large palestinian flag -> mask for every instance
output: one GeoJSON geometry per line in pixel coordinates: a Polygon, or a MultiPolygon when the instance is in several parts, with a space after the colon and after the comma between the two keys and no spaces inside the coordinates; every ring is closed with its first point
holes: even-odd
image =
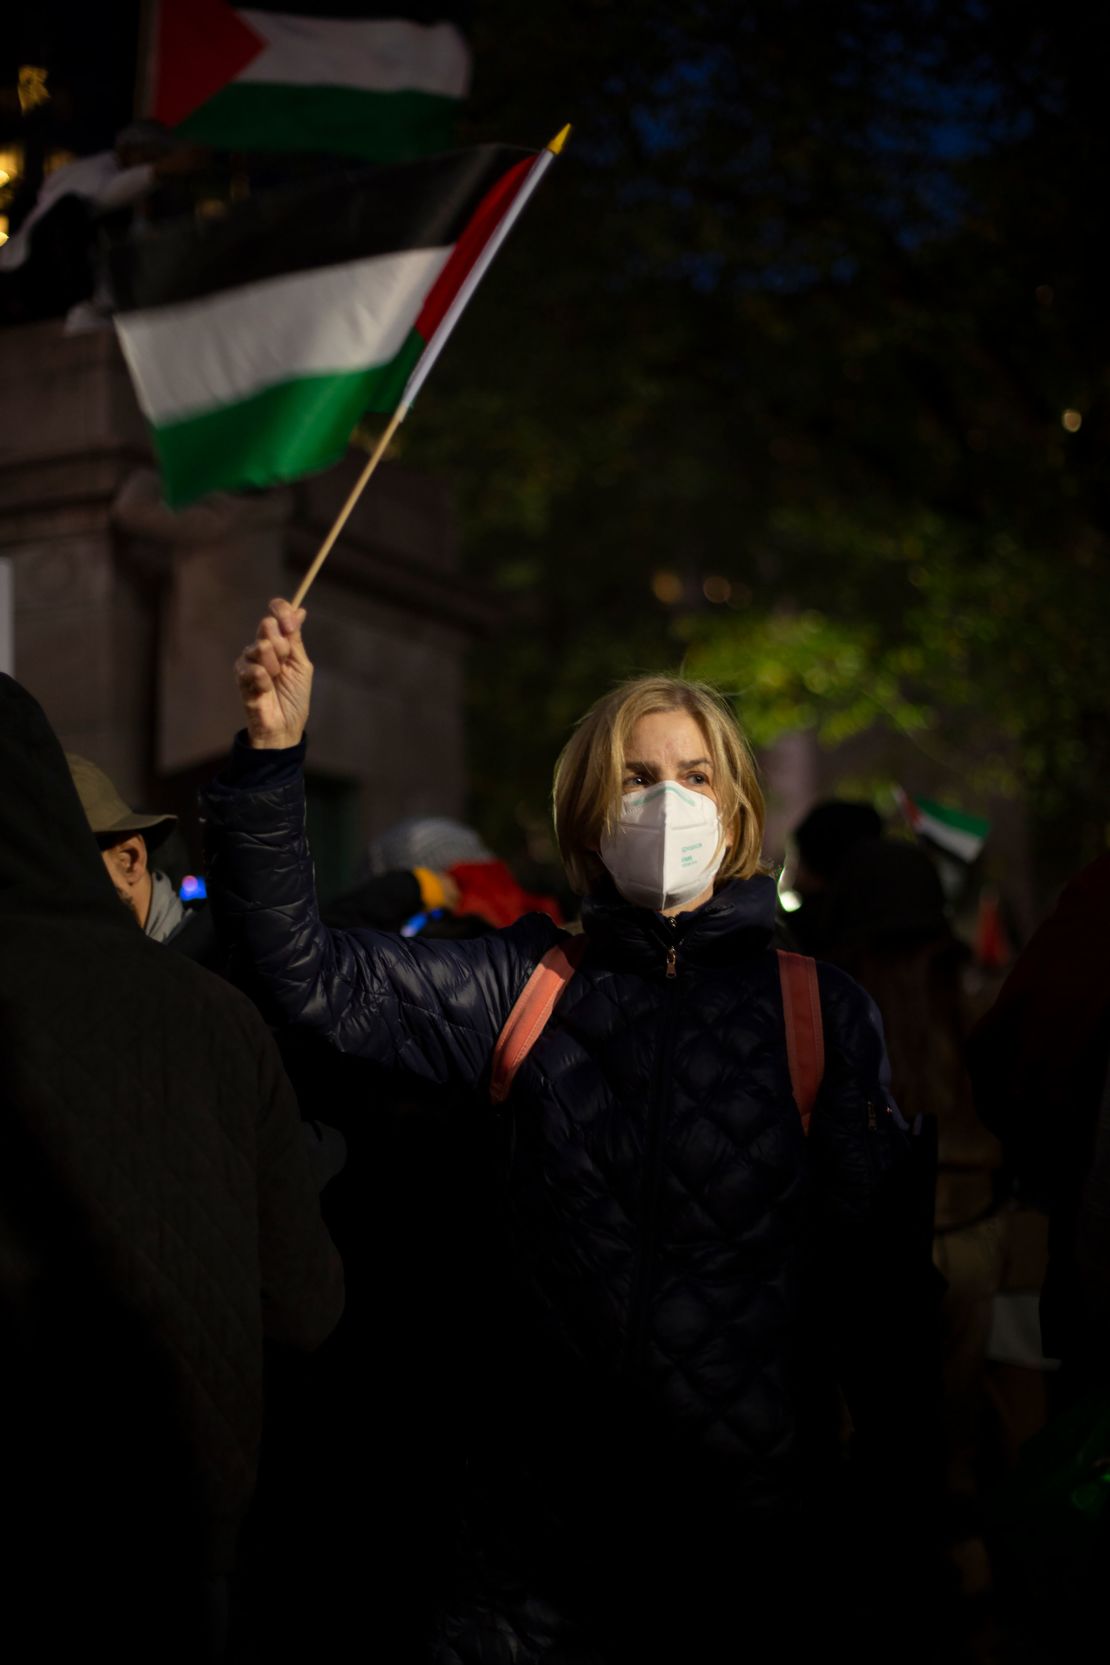
{"type": "Polygon", "coordinates": [[[240,8],[219,0],[156,0],[150,9],[145,57],[146,112],[199,143],[232,150],[324,151],[382,161],[402,160],[451,147],[454,115],[469,83],[470,55],[460,24],[469,8],[455,0],[389,0],[380,5],[358,0],[304,0],[240,8]]]}
{"type": "Polygon", "coordinates": [[[342,457],[352,429],[364,412],[389,412],[412,397],[501,241],[553,154],[488,146],[264,193],[237,206],[225,220],[169,222],[116,249],[113,259],[117,330],[142,408],[153,427],[167,502],[178,507],[210,491],[270,484],[325,467],[342,457]]]}

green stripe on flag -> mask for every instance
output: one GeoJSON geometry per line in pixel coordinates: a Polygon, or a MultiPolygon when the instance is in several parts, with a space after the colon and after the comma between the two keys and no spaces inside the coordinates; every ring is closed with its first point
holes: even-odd
{"type": "Polygon", "coordinates": [[[984,839],[991,828],[988,820],[926,798],[922,797],[914,800],[918,809],[925,815],[954,829],[960,830],[984,839]]]}
{"type": "Polygon", "coordinates": [[[354,427],[366,412],[392,412],[426,343],[412,330],[399,353],[388,363],[368,370],[303,377],[284,382],[232,404],[154,429],[154,438],[162,468],[164,496],[170,507],[179,508],[210,492],[269,485],[328,467],[343,458],[354,427]]]}
{"type": "Polygon", "coordinates": [[[197,142],[232,150],[321,151],[358,156],[381,162],[403,161],[433,151],[450,149],[454,143],[459,100],[445,96],[412,91],[374,92],[349,87],[233,82],[221,89],[179,124],[174,132],[197,142]]]}

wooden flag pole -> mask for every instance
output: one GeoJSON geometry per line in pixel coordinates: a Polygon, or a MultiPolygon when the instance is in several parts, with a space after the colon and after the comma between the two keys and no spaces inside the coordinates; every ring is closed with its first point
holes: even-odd
{"type": "Polygon", "coordinates": [[[292,606],[300,607],[364,489],[377,467],[462,312],[492,260],[548,166],[564,149],[572,129],[567,124],[541,152],[528,178],[501,219],[465,278],[405,385],[400,402],[294,596],[292,606]]]}
{"type": "Polygon", "coordinates": [[[356,483],[327,534],[293,598],[292,604],[294,608],[300,607],[368,482],[376,470],[395,434],[408,413],[408,404],[400,403],[374,448],[356,483]]]}

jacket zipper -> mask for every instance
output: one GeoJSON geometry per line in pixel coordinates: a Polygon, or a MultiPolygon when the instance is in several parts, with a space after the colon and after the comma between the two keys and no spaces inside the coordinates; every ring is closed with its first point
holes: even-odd
{"type": "Polygon", "coordinates": [[[642,1188],[640,1244],[633,1280],[626,1366],[631,1374],[637,1374],[643,1367],[647,1344],[650,1283],[654,1260],[654,1244],[662,1171],[661,1155],[663,1126],[670,1089],[670,1069],[678,1006],[677,946],[671,945],[666,949],[664,974],[667,991],[667,1010],[649,1105],[642,1188]]]}

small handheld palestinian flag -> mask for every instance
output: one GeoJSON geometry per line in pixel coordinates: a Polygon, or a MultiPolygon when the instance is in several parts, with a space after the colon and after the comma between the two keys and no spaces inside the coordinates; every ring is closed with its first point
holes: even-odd
{"type": "Polygon", "coordinates": [[[926,839],[964,864],[970,865],[979,855],[990,829],[989,821],[922,797],[914,798],[898,786],[894,792],[909,828],[918,836],[926,839]]]}
{"type": "Polygon", "coordinates": [[[453,142],[454,117],[470,82],[470,53],[461,27],[469,8],[455,0],[308,0],[237,7],[224,0],[152,0],[145,13],[143,64],[145,111],[194,142],[229,150],[327,152],[385,162],[407,159],[448,148],[453,142]]]}
{"type": "Polygon", "coordinates": [[[382,446],[402,420],[505,236],[569,133],[569,127],[542,152],[489,146],[259,194],[219,220],[171,222],[115,249],[113,264],[117,331],[141,407],[152,426],[168,504],[180,507],[209,492],[272,484],[324,468],[343,457],[352,430],[365,412],[394,413],[382,446]]]}

